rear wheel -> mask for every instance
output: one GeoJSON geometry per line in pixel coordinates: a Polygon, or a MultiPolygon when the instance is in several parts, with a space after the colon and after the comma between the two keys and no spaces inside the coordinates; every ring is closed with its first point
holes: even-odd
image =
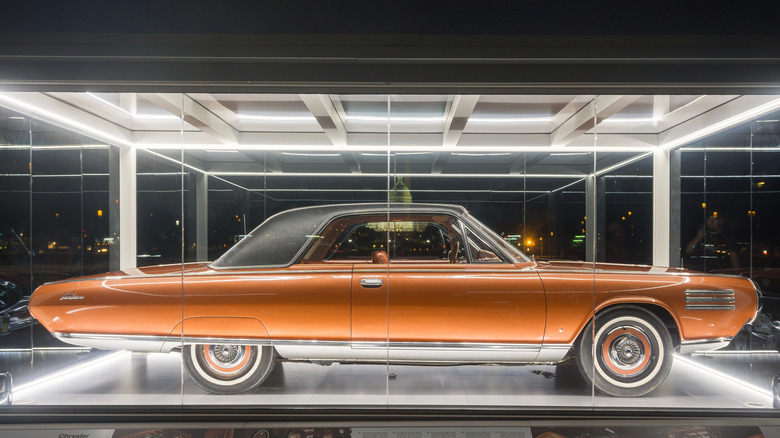
{"type": "Polygon", "coordinates": [[[248,391],[262,383],[271,372],[275,363],[275,352],[274,347],[232,344],[198,344],[184,346],[183,356],[185,369],[196,384],[209,392],[220,394],[236,394],[248,391]]]}
{"type": "Polygon", "coordinates": [[[673,351],[672,341],[668,330],[658,317],[644,309],[632,307],[624,307],[611,310],[596,316],[595,340],[592,320],[586,327],[578,343],[576,360],[580,372],[595,385],[596,389],[609,395],[628,397],[642,396],[654,390],[664,381],[671,367],[673,351]]]}

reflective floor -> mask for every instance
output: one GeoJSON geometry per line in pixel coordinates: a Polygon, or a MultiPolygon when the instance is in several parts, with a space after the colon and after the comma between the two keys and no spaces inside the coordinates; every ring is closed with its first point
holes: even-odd
{"type": "Polygon", "coordinates": [[[635,438],[685,437],[706,438],[773,438],[778,436],[779,428],[766,421],[756,421],[739,426],[713,425],[711,421],[698,421],[694,419],[674,425],[665,424],[663,420],[635,422],[629,425],[604,421],[585,425],[573,425],[569,420],[567,426],[556,425],[554,421],[522,421],[498,427],[481,425],[476,422],[471,422],[464,426],[421,426],[419,422],[405,426],[352,427],[347,423],[338,423],[327,426],[312,426],[305,424],[266,424],[224,423],[211,425],[186,423],[157,425],[151,424],[144,427],[129,427],[112,428],[110,424],[51,427],[44,429],[39,426],[10,428],[0,430],[0,438],[81,437],[110,438],[323,438],[471,438],[569,438],[596,437],[635,438]]]}
{"type": "MultiPolygon", "coordinates": [[[[213,405],[229,404],[304,407],[338,406],[345,407],[533,407],[580,408],[593,406],[623,408],[740,408],[771,409],[771,377],[780,371],[780,356],[777,352],[753,354],[748,353],[677,356],[670,374],[662,386],[647,396],[629,399],[592,395],[592,388],[584,382],[573,361],[556,366],[450,366],[320,365],[301,363],[279,363],[263,387],[244,394],[231,396],[209,394],[196,386],[182,370],[180,354],[142,354],[126,352],[105,352],[87,357],[80,351],[35,352],[42,357],[48,356],[50,365],[61,365],[57,374],[48,373],[31,382],[16,384],[13,404],[46,405],[213,405]]],[[[5,364],[9,354],[25,354],[0,352],[0,360],[5,364]]],[[[36,357],[39,365],[44,359],[36,357]]]]}

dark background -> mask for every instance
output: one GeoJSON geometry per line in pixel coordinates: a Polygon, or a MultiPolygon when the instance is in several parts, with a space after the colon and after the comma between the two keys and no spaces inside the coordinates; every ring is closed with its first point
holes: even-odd
{"type": "Polygon", "coordinates": [[[235,34],[386,34],[453,35],[767,35],[778,33],[777,19],[780,8],[777,1],[529,1],[364,1],[356,0],[334,1],[299,0],[295,1],[217,1],[150,0],[134,1],[39,1],[4,1],[0,6],[0,28],[2,32],[85,33],[128,33],[139,34],[162,33],[235,34]]]}

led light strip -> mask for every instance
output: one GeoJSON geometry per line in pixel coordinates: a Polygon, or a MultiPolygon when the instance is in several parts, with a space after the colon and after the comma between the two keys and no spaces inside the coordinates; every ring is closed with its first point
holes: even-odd
{"type": "Polygon", "coordinates": [[[710,373],[752,390],[767,397],[772,397],[771,391],[766,390],[755,385],[730,375],[706,366],[684,357],[680,355],[675,354],[675,360],[677,360],[710,373]]]}
{"type": "Polygon", "coordinates": [[[0,349],[0,353],[12,353],[23,352],[32,353],[42,351],[88,351],[92,349],[89,347],[79,347],[76,346],[72,347],[42,347],[24,348],[20,348],[0,349]]]}
{"type": "Polygon", "coordinates": [[[468,123],[548,123],[553,121],[554,117],[537,117],[517,118],[485,117],[471,117],[468,119],[468,123]]]}
{"type": "Polygon", "coordinates": [[[10,109],[21,108],[25,111],[36,115],[43,116],[49,120],[65,124],[65,128],[71,130],[75,129],[97,137],[101,140],[106,140],[110,143],[117,145],[135,146],[132,142],[125,138],[121,138],[104,132],[93,127],[76,121],[53,112],[42,109],[15,98],[9,96],[4,93],[0,93],[0,101],[5,102],[11,105],[10,109]]]}
{"type": "Polygon", "coordinates": [[[313,116],[290,116],[268,115],[257,115],[241,114],[237,114],[237,118],[241,120],[273,121],[298,121],[315,122],[316,118],[313,116]]]}
{"type": "MultiPolygon", "coordinates": [[[[214,152],[225,151],[233,152],[246,151],[303,152],[317,152],[324,151],[332,153],[336,150],[346,152],[370,152],[382,154],[376,156],[387,156],[388,152],[401,154],[446,153],[510,153],[539,152],[564,151],[568,153],[594,153],[593,146],[577,146],[553,147],[546,145],[518,146],[494,145],[485,144],[477,146],[462,146],[422,145],[410,146],[406,145],[384,146],[360,144],[344,146],[342,150],[332,144],[209,144],[194,143],[182,144],[134,143],[134,146],[150,150],[189,150],[214,152]]],[[[654,151],[658,147],[651,145],[642,146],[600,146],[595,152],[623,152],[636,153],[654,151]]]]}
{"type": "Polygon", "coordinates": [[[103,362],[119,357],[130,353],[126,351],[119,351],[101,357],[94,360],[78,364],[47,375],[27,383],[20,385],[14,387],[14,393],[17,394],[22,391],[29,389],[33,387],[50,381],[55,379],[90,367],[103,362]]]}
{"type": "MultiPolygon", "coordinates": [[[[403,177],[440,178],[488,178],[492,179],[511,178],[547,178],[570,179],[581,179],[587,175],[581,174],[436,174],[414,173],[391,173],[390,176],[403,177]]],[[[280,177],[339,177],[364,178],[368,177],[383,178],[387,178],[388,174],[384,173],[326,173],[284,173],[262,172],[233,172],[203,171],[185,163],[185,166],[190,167],[211,176],[257,176],[280,177]]]]}
{"type": "Polygon", "coordinates": [[[399,122],[417,122],[428,123],[435,122],[437,123],[446,121],[444,116],[430,116],[408,117],[367,116],[347,115],[346,118],[347,121],[376,122],[388,123],[399,122]]]}
{"type": "Polygon", "coordinates": [[[776,99],[769,102],[737,115],[718,122],[669,142],[658,146],[666,150],[672,149],[694,141],[714,133],[747,121],[753,118],[774,110],[780,107],[780,99],[776,99]]]}
{"type": "Polygon", "coordinates": [[[649,122],[654,123],[658,123],[659,119],[652,117],[650,118],[608,118],[602,121],[602,123],[645,123],[649,122]]]}

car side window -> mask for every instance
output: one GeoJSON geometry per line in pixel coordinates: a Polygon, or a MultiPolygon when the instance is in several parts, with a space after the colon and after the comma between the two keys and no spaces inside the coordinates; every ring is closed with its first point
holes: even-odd
{"type": "Polygon", "coordinates": [[[363,262],[372,260],[372,253],[379,251],[386,251],[386,232],[383,232],[377,224],[369,222],[356,224],[346,227],[323,258],[324,261],[346,261],[363,262]]]}
{"type": "Polygon", "coordinates": [[[329,225],[303,258],[304,264],[319,261],[339,263],[386,263],[388,259],[395,263],[433,262],[438,263],[467,263],[466,250],[457,220],[450,216],[405,214],[394,217],[388,222],[386,217],[377,215],[337,219],[329,225]]]}
{"type": "Polygon", "coordinates": [[[469,252],[472,263],[506,263],[497,254],[495,250],[480,237],[471,228],[467,226],[466,231],[469,252]]]}
{"type": "Polygon", "coordinates": [[[400,221],[390,223],[389,256],[391,261],[399,262],[403,261],[412,262],[437,261],[445,263],[448,259],[452,244],[452,239],[449,232],[443,225],[426,221],[400,221]]]}

